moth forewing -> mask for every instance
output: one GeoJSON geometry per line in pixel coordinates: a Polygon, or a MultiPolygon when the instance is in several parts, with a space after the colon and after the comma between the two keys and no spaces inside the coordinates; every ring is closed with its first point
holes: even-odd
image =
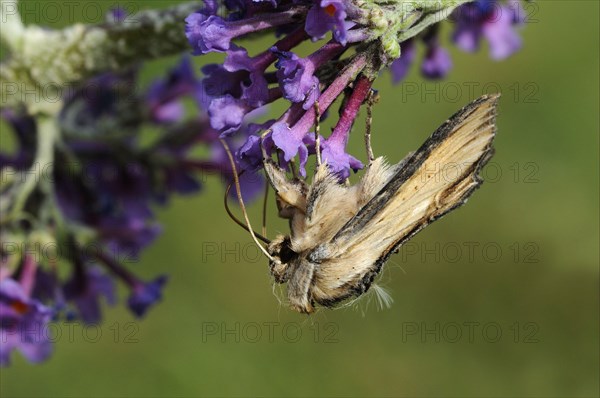
{"type": "MultiPolygon", "coordinates": [[[[398,249],[400,245],[430,223],[463,204],[481,181],[477,174],[492,154],[491,144],[495,134],[495,117],[498,95],[481,97],[458,112],[436,130],[424,144],[400,164],[389,168],[380,157],[372,163],[359,183],[352,187],[342,186],[323,169],[319,171],[306,196],[306,212],[293,223],[286,255],[289,265],[288,298],[293,308],[302,312],[312,312],[312,302],[331,306],[351,296],[356,296],[365,292],[391,253],[398,249]],[[454,173],[448,173],[448,166],[453,167],[454,173]]],[[[272,255],[280,258],[274,249],[272,255]]]]}
{"type": "Polygon", "coordinates": [[[331,302],[334,297],[346,290],[359,294],[367,290],[384,261],[405,241],[431,222],[464,203],[467,198],[480,183],[477,173],[492,153],[491,145],[495,132],[494,118],[497,95],[481,98],[461,110],[440,127],[406,162],[386,184],[353,218],[346,223],[330,242],[317,250],[322,254],[321,266],[316,274],[314,283],[320,289],[313,289],[315,301],[324,300],[331,302]],[[454,178],[448,178],[444,171],[449,164],[460,165],[461,173],[454,178]]]}

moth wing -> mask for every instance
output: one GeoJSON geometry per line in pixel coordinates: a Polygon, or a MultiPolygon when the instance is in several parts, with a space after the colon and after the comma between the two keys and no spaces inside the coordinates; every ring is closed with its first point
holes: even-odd
{"type": "Polygon", "coordinates": [[[313,296],[317,301],[333,303],[331,298],[343,299],[344,291],[359,295],[368,289],[373,279],[389,256],[406,241],[430,223],[463,204],[482,181],[477,174],[493,154],[492,141],[495,135],[495,119],[498,94],[479,98],[459,111],[437,129],[418,150],[414,152],[389,180],[335,235],[330,241],[315,248],[308,256],[309,260],[320,264],[314,280],[313,296]],[[450,173],[450,169],[455,170],[454,174],[450,173]]]}

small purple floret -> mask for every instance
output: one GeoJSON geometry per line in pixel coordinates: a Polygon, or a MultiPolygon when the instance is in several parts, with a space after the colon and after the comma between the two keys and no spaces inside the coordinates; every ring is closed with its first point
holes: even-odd
{"type": "Polygon", "coordinates": [[[305,28],[306,32],[315,40],[321,39],[326,35],[328,31],[332,31],[334,39],[343,45],[347,44],[347,32],[355,24],[346,20],[347,15],[345,2],[341,0],[323,0],[316,2],[307,14],[305,28]]]}
{"type": "Polygon", "coordinates": [[[479,1],[463,5],[455,11],[454,16],[456,27],[453,33],[453,41],[462,51],[473,52],[478,50],[481,37],[483,37],[489,42],[491,58],[497,60],[505,59],[521,48],[521,38],[514,29],[525,22],[525,13],[519,1],[511,0],[507,6],[499,4],[495,1],[479,1]]]}
{"type": "Polygon", "coordinates": [[[221,17],[213,15],[208,16],[201,12],[190,14],[185,20],[186,24],[185,31],[187,38],[194,50],[195,55],[205,54],[212,51],[223,52],[229,49],[231,40],[233,37],[232,32],[228,27],[226,22],[221,17]]]}
{"type": "Polygon", "coordinates": [[[276,66],[278,68],[277,77],[284,94],[283,97],[294,103],[302,102],[304,110],[310,108],[319,97],[319,79],[314,75],[315,65],[309,58],[301,58],[292,52],[278,51],[275,47],[271,49],[279,57],[276,66]]]}
{"type": "Polygon", "coordinates": [[[47,325],[52,316],[52,311],[35,299],[30,298],[18,282],[10,278],[0,280],[0,366],[9,366],[11,352],[17,348],[29,362],[36,363],[46,360],[52,352],[51,336],[47,331],[47,325]]]}
{"type": "Polygon", "coordinates": [[[344,180],[350,176],[351,169],[355,172],[363,168],[363,164],[357,159],[347,153],[343,142],[335,139],[330,139],[323,142],[321,147],[322,161],[327,164],[330,170],[342,180],[344,180]]]}
{"type": "Polygon", "coordinates": [[[162,296],[162,289],[166,283],[168,278],[164,274],[152,281],[146,283],[138,282],[132,287],[132,291],[128,300],[128,305],[130,309],[136,316],[141,318],[145,315],[149,308],[161,300],[162,296]]]}
{"type": "Polygon", "coordinates": [[[155,81],[150,87],[146,95],[146,102],[150,110],[152,120],[159,123],[170,123],[180,121],[184,115],[184,109],[181,101],[181,97],[195,94],[199,87],[199,82],[196,78],[190,58],[186,56],[182,58],[179,64],[170,71],[165,79],[155,81]]]}
{"type": "Polygon", "coordinates": [[[510,8],[502,6],[498,8],[499,12],[493,23],[485,23],[482,27],[482,35],[488,40],[490,47],[490,55],[493,60],[502,60],[508,57],[520,49],[522,44],[521,39],[513,27],[519,23],[517,12],[510,8]]]}
{"type": "Polygon", "coordinates": [[[74,302],[83,321],[88,324],[97,323],[101,321],[100,297],[104,297],[109,305],[113,305],[116,303],[115,288],[113,279],[101,271],[100,267],[90,267],[84,275],[76,275],[64,286],[65,298],[74,302]]]}
{"type": "Polygon", "coordinates": [[[424,76],[431,79],[440,79],[446,76],[446,75],[452,67],[452,61],[449,53],[446,49],[442,47],[437,42],[428,46],[425,57],[421,66],[421,70],[424,76]]]}

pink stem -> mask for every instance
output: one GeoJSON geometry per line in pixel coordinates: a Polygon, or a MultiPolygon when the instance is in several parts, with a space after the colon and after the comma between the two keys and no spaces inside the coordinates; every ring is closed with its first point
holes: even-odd
{"type": "MultiPolygon", "coordinates": [[[[273,46],[282,51],[288,51],[309,38],[303,27],[300,27],[282,39],[276,42],[273,46]]],[[[257,69],[265,69],[276,60],[277,56],[269,49],[259,54],[253,58],[257,65],[257,69]]]]}
{"type": "Polygon", "coordinates": [[[133,288],[134,287],[139,284],[137,278],[109,255],[108,255],[102,250],[97,250],[94,254],[110,271],[125,282],[129,286],[133,288]]]}
{"type": "Polygon", "coordinates": [[[361,106],[369,94],[372,83],[372,81],[362,74],[356,81],[353,90],[329,139],[330,140],[342,142],[346,144],[349,132],[361,106]]]}

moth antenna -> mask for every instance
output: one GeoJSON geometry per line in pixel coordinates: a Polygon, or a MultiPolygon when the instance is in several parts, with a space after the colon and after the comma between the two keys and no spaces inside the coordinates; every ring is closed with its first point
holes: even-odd
{"type": "Polygon", "coordinates": [[[265,189],[263,202],[262,227],[262,233],[265,237],[267,234],[267,208],[269,189],[269,184],[268,181],[265,185],[265,189]]]}
{"type": "Polygon", "coordinates": [[[254,232],[252,227],[246,210],[241,192],[240,182],[239,181],[237,170],[234,159],[228,144],[223,138],[219,138],[226,152],[232,167],[234,180],[236,189],[237,197],[245,219],[248,229],[247,229],[253,239],[259,248],[265,255],[269,260],[273,261],[272,257],[267,251],[259,242],[254,232]]]}
{"type": "MultiPolygon", "coordinates": [[[[225,192],[224,199],[224,204],[226,211],[231,219],[235,222],[245,230],[250,232],[248,226],[246,225],[233,214],[228,205],[228,199],[229,193],[233,184],[234,183],[230,183],[227,187],[225,192]]],[[[263,236],[267,234],[265,232],[261,235],[255,232],[254,232],[257,238],[268,244],[272,242],[267,238],[263,236]]],[[[240,175],[244,172],[242,171],[240,175]]]]}
{"type": "Polygon", "coordinates": [[[366,121],[365,138],[365,142],[368,160],[369,166],[370,166],[374,159],[374,156],[371,144],[371,140],[372,116],[372,109],[375,102],[375,98],[374,90],[370,90],[367,100],[367,114],[366,121]]]}
{"type": "Polygon", "coordinates": [[[315,147],[317,163],[317,169],[322,164],[320,145],[320,122],[321,114],[318,100],[315,100],[314,104],[315,114],[315,147]]]}

